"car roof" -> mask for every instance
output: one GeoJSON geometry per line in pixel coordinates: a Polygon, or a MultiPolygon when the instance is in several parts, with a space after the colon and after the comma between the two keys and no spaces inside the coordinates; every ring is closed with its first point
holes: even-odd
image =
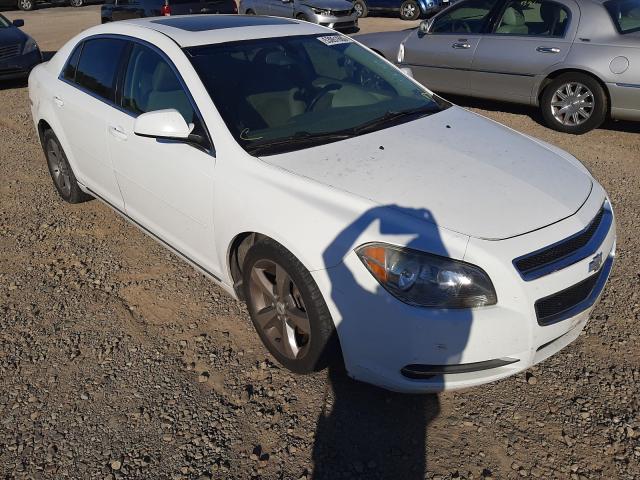
{"type": "Polygon", "coordinates": [[[278,17],[256,16],[257,15],[216,14],[204,15],[192,15],[142,18],[117,22],[119,24],[140,27],[157,31],[171,38],[179,45],[184,47],[252,39],[300,35],[320,34],[324,33],[335,34],[333,30],[308,22],[278,17]]]}

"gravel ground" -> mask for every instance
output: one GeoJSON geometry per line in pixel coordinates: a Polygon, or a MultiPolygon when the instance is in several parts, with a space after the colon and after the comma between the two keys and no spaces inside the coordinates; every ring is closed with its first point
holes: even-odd
{"type": "MultiPolygon", "coordinates": [[[[29,116],[27,91],[22,84],[0,85],[0,273],[0,478],[101,479],[352,479],[495,478],[640,479],[639,321],[640,141],[637,124],[613,123],[579,138],[553,132],[539,125],[536,113],[526,108],[456,99],[459,103],[521,131],[560,146],[580,158],[610,193],[617,214],[619,255],[612,279],[584,334],[570,347],[528,372],[482,388],[430,396],[397,395],[355,382],[336,371],[295,377],[272,362],[255,335],[245,308],[97,201],[75,206],[64,204],[55,193],[29,116]]],[[[28,28],[45,50],[56,50],[64,40],[97,20],[97,7],[53,9],[8,14],[26,18],[28,28]]],[[[392,19],[366,19],[363,31],[408,25],[392,19]]]]}

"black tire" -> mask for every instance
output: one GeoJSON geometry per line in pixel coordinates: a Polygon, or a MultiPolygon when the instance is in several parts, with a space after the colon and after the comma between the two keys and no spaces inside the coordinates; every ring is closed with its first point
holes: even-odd
{"type": "Polygon", "coordinates": [[[75,176],[68,162],[66,155],[53,131],[47,129],[43,136],[43,146],[50,174],[56,189],[61,198],[65,201],[72,204],[81,203],[92,199],[92,197],[81,190],[78,184],[75,176]]]}
{"type": "Polygon", "coordinates": [[[251,9],[248,9],[245,14],[248,15],[256,15],[255,11],[251,9]]]}
{"type": "Polygon", "coordinates": [[[541,113],[547,126],[561,132],[579,135],[599,127],[607,118],[608,110],[608,98],[601,84],[594,78],[589,75],[577,72],[569,72],[559,76],[546,86],[541,97],[540,104],[541,113]],[[586,88],[591,94],[584,100],[584,105],[592,104],[591,111],[579,109],[591,114],[586,120],[581,112],[576,114],[583,123],[576,123],[572,117],[567,120],[566,114],[561,121],[556,115],[563,116],[553,110],[560,108],[554,98],[559,90],[563,90],[568,85],[580,85],[586,88]]]}
{"type": "Polygon", "coordinates": [[[35,0],[18,0],[17,5],[20,10],[26,11],[30,11],[34,9],[35,7],[35,0]]]}
{"type": "Polygon", "coordinates": [[[421,14],[420,8],[416,0],[405,0],[400,7],[400,18],[404,20],[415,20],[419,18],[421,14]]]}
{"type": "Polygon", "coordinates": [[[355,0],[354,3],[354,9],[356,12],[358,16],[358,18],[362,18],[367,17],[368,13],[368,9],[367,5],[364,0],[355,0]]]}
{"type": "MultiPolygon", "coordinates": [[[[303,374],[321,370],[331,365],[341,365],[341,354],[336,332],[329,310],[317,285],[309,272],[294,255],[281,245],[270,239],[263,239],[251,247],[245,257],[243,264],[243,285],[244,295],[253,324],[264,345],[277,361],[292,372],[303,374]],[[308,342],[299,350],[305,354],[298,358],[290,358],[281,353],[256,319],[256,300],[264,301],[266,296],[261,289],[258,294],[252,286],[252,272],[255,267],[266,262],[276,262],[289,276],[295,291],[291,290],[290,301],[296,295],[301,296],[303,307],[309,322],[308,342]]],[[[273,292],[277,292],[277,288],[274,284],[273,292]]],[[[280,322],[277,318],[273,324],[280,322]]]]}

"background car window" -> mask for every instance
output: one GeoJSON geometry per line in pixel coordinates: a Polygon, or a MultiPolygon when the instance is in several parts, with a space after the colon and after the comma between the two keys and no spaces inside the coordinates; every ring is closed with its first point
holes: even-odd
{"type": "Polygon", "coordinates": [[[63,72],[63,78],[69,81],[74,82],[75,80],[78,63],[82,49],[82,43],[77,45],[66,65],[63,72]]]}
{"type": "Polygon", "coordinates": [[[496,4],[496,0],[470,0],[462,3],[436,18],[430,30],[430,33],[480,33],[490,13],[496,4]]]}
{"type": "Polygon", "coordinates": [[[619,32],[623,34],[631,33],[640,31],[640,0],[614,0],[606,3],[605,5],[614,22],[619,32]]]}
{"type": "Polygon", "coordinates": [[[503,14],[494,33],[500,34],[534,36],[563,37],[568,24],[569,14],[567,9],[558,3],[552,1],[542,0],[517,0],[508,2],[503,14]]]}
{"type": "Polygon", "coordinates": [[[115,85],[118,68],[127,45],[126,41],[117,39],[107,38],[88,40],[84,42],[75,78],[77,84],[82,86],[90,91],[103,98],[111,101],[115,101],[115,85]]]}
{"type": "Polygon", "coordinates": [[[194,123],[194,109],[178,78],[171,67],[160,55],[149,48],[142,45],[136,44],[132,49],[128,64],[123,87],[122,100],[122,107],[136,115],[152,111],[172,108],[181,113],[187,123],[194,123]]]}

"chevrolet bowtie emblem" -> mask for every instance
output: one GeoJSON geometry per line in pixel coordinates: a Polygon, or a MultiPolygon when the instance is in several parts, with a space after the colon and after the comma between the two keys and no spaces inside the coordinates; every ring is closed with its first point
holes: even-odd
{"type": "Polygon", "coordinates": [[[589,264],[588,269],[589,272],[597,272],[600,268],[602,265],[602,252],[599,253],[593,257],[589,264]]]}

